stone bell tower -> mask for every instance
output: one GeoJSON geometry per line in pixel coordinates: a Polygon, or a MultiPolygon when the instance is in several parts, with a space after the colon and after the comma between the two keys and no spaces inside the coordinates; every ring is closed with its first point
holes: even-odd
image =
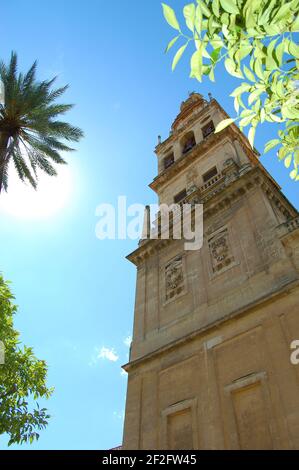
{"type": "Polygon", "coordinates": [[[150,186],[157,194],[161,204],[201,201],[204,211],[204,236],[202,249],[190,251],[184,250],[184,240],[143,239],[128,259],[137,266],[137,279],[134,330],[129,363],[123,366],[128,373],[128,382],[123,449],[299,449],[299,366],[290,364],[291,342],[299,337],[299,217],[296,210],[281,192],[277,184],[260,163],[257,152],[252,150],[247,139],[234,124],[216,135],[213,130],[219,122],[228,116],[215,99],[206,100],[194,92],[181,106],[180,112],[173,123],[169,137],[157,145],[158,174],[150,186]]]}

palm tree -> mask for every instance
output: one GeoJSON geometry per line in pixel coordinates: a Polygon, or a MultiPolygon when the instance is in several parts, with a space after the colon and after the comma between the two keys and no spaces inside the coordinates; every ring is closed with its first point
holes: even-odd
{"type": "Polygon", "coordinates": [[[12,160],[21,181],[28,181],[36,189],[39,169],[54,177],[57,173],[52,163],[59,164],[66,164],[61,155],[61,151],[72,151],[73,149],[66,144],[70,142],[77,142],[84,134],[79,128],[71,126],[69,123],[57,120],[58,116],[64,114],[72,108],[72,104],[57,104],[55,100],[63,94],[69,86],[53,89],[56,77],[50,80],[42,81],[37,81],[36,76],[37,63],[35,62],[26,74],[18,73],[17,66],[17,55],[13,51],[9,64],[0,63],[0,79],[3,83],[5,95],[4,103],[0,104],[0,194],[3,188],[6,192],[8,185],[8,167],[12,160]]]}

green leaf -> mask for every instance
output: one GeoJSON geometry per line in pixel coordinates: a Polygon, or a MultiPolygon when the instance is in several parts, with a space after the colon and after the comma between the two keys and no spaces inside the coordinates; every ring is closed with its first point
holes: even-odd
{"type": "Polygon", "coordinates": [[[221,50],[221,48],[217,48],[219,49],[214,49],[211,53],[210,55],[213,63],[216,63],[219,58],[221,50]]]}
{"type": "Polygon", "coordinates": [[[184,6],[183,11],[183,12],[186,22],[187,27],[194,33],[195,23],[196,8],[194,3],[190,3],[190,4],[184,6]]]}
{"type": "Polygon", "coordinates": [[[266,65],[267,70],[271,71],[276,68],[278,64],[276,62],[276,57],[274,57],[274,49],[278,38],[272,40],[268,46],[267,50],[266,65]]]}
{"type": "Polygon", "coordinates": [[[271,0],[269,4],[268,4],[263,12],[259,15],[258,24],[261,25],[268,23],[270,15],[273,9],[274,6],[275,8],[276,0],[271,0]]]}
{"type": "Polygon", "coordinates": [[[255,90],[251,93],[250,94],[248,98],[248,104],[251,105],[255,100],[256,102],[257,98],[265,91],[262,89],[257,89],[255,90]]]}
{"type": "Polygon", "coordinates": [[[227,25],[223,24],[222,27],[222,32],[225,38],[228,40],[230,39],[230,33],[228,29],[227,25]]]}
{"type": "Polygon", "coordinates": [[[277,82],[276,87],[276,92],[278,97],[282,99],[284,99],[285,94],[285,90],[283,81],[281,80],[277,82]]]}
{"type": "Polygon", "coordinates": [[[201,52],[202,46],[202,42],[201,45],[198,50],[196,50],[193,54],[191,58],[191,63],[190,61],[191,69],[190,78],[195,78],[200,81],[202,81],[202,50],[201,52]]]}
{"type": "Polygon", "coordinates": [[[203,64],[202,67],[202,71],[203,75],[207,75],[207,76],[209,75],[211,70],[211,66],[210,66],[203,64]]]}
{"type": "Polygon", "coordinates": [[[292,41],[289,41],[288,48],[289,53],[295,57],[295,58],[299,58],[299,46],[292,41]]]}
{"type": "Polygon", "coordinates": [[[170,26],[179,31],[181,31],[180,28],[179,24],[177,20],[176,15],[173,9],[166,4],[162,3],[163,13],[166,20],[170,26]]]}
{"type": "Polygon", "coordinates": [[[264,80],[264,72],[262,66],[262,62],[258,57],[254,62],[253,69],[257,76],[262,80],[264,80]]]}
{"type": "MultiPolygon", "coordinates": [[[[252,111],[251,110],[252,115],[251,113],[250,115],[243,118],[241,120],[239,123],[239,124],[241,127],[245,127],[250,124],[255,117],[255,113],[252,111]]],[[[241,115],[242,116],[243,112],[241,115]]]]}
{"type": "Polygon", "coordinates": [[[295,107],[289,106],[288,106],[286,102],[282,107],[281,110],[283,118],[288,119],[299,119],[299,111],[295,107]]]}
{"type": "Polygon", "coordinates": [[[285,158],[288,154],[289,152],[288,148],[282,146],[282,148],[281,146],[278,152],[278,156],[279,160],[281,160],[285,158]]]}
{"type": "Polygon", "coordinates": [[[213,0],[212,3],[212,10],[214,14],[218,19],[220,15],[220,7],[219,0],[213,0]]]}
{"type": "Polygon", "coordinates": [[[210,40],[210,42],[211,46],[215,49],[219,49],[221,50],[223,48],[224,44],[221,37],[216,35],[214,35],[212,40],[210,40]]]}
{"type": "Polygon", "coordinates": [[[279,144],[280,144],[280,140],[278,139],[273,139],[269,141],[268,141],[265,146],[264,151],[264,153],[266,153],[273,149],[275,147],[279,144]]]}
{"type": "Polygon", "coordinates": [[[235,122],[235,119],[229,118],[223,120],[216,126],[215,133],[218,133],[227,127],[234,122],[235,122]]]}
{"type": "Polygon", "coordinates": [[[278,22],[280,20],[285,16],[289,17],[290,11],[290,3],[288,2],[280,7],[280,8],[274,17],[272,21],[274,22],[278,22]]]}
{"type": "Polygon", "coordinates": [[[238,14],[239,12],[239,10],[237,6],[235,1],[233,0],[220,0],[220,3],[223,9],[227,12],[233,14],[238,14]]]}
{"type": "Polygon", "coordinates": [[[186,44],[179,48],[174,57],[172,64],[172,70],[173,72],[176,67],[186,48],[187,46],[187,42],[186,44]]]}
{"type": "Polygon", "coordinates": [[[196,30],[200,36],[202,29],[202,25],[203,21],[202,12],[199,4],[196,8],[195,21],[196,30]]]}
{"type": "Polygon", "coordinates": [[[176,42],[179,39],[180,35],[177,36],[170,41],[166,48],[165,52],[167,53],[176,42]]]}
{"type": "Polygon", "coordinates": [[[291,31],[295,32],[299,32],[299,15],[297,15],[297,16],[291,27],[291,31]]]}
{"type": "Polygon", "coordinates": [[[263,27],[268,35],[273,36],[279,34],[280,34],[280,30],[279,26],[278,26],[274,24],[264,24],[263,27]]]}
{"type": "Polygon", "coordinates": [[[290,167],[292,160],[292,155],[289,155],[285,158],[284,163],[285,167],[288,168],[290,167]]]}
{"type": "Polygon", "coordinates": [[[240,78],[244,78],[243,77],[242,73],[236,70],[236,65],[234,61],[230,58],[226,58],[225,62],[224,63],[226,69],[230,75],[240,78]]]}
{"type": "Polygon", "coordinates": [[[296,168],[294,169],[290,172],[290,178],[294,180],[297,176],[298,172],[298,169],[296,168]]]}
{"type": "Polygon", "coordinates": [[[211,13],[209,9],[206,5],[202,0],[197,0],[198,3],[204,16],[206,16],[208,19],[211,15],[211,13]]]}
{"type": "Polygon", "coordinates": [[[224,24],[228,27],[230,22],[230,18],[229,14],[225,12],[225,13],[222,14],[220,19],[222,24],[224,24]]]}
{"type": "Polygon", "coordinates": [[[230,96],[235,97],[242,94],[244,92],[246,92],[250,90],[251,89],[251,85],[247,83],[244,82],[231,93],[230,96]]]}
{"type": "Polygon", "coordinates": [[[266,57],[266,55],[263,50],[263,44],[259,42],[255,41],[253,45],[254,49],[254,56],[258,59],[262,59],[266,57]]]}
{"type": "Polygon", "coordinates": [[[282,119],[278,116],[270,112],[269,111],[266,115],[266,120],[270,122],[275,122],[279,123],[283,122],[283,119],[282,119]]]}
{"type": "Polygon", "coordinates": [[[248,139],[252,148],[254,147],[254,140],[255,136],[256,128],[252,126],[249,131],[248,135],[248,139]]]}
{"type": "Polygon", "coordinates": [[[250,69],[246,66],[244,66],[243,71],[244,69],[244,73],[247,79],[253,82],[256,82],[255,76],[254,75],[250,69]]]}
{"type": "Polygon", "coordinates": [[[274,51],[279,65],[281,65],[283,60],[283,56],[285,49],[284,41],[281,41],[275,49],[275,51],[274,51]]]}
{"type": "Polygon", "coordinates": [[[242,60],[247,56],[249,55],[252,50],[252,45],[244,45],[240,47],[237,52],[239,59],[242,60]]]}

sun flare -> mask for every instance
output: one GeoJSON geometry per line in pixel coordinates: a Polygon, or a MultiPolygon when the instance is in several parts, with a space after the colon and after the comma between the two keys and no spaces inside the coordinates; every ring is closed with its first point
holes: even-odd
{"type": "Polygon", "coordinates": [[[39,183],[36,191],[28,184],[22,183],[19,179],[14,169],[10,167],[8,193],[3,192],[0,196],[0,211],[8,213],[14,217],[30,219],[31,218],[46,218],[52,216],[63,208],[70,199],[72,186],[72,176],[70,167],[68,165],[58,166],[58,175],[55,177],[51,177],[42,172],[39,176],[39,183]]]}

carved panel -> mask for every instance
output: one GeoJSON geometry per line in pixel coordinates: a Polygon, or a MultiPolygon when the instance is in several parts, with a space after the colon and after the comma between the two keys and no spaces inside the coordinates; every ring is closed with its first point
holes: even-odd
{"type": "Polygon", "coordinates": [[[193,440],[192,419],[191,408],[186,408],[186,409],[176,413],[170,414],[167,421],[167,449],[173,450],[182,449],[190,450],[193,449],[193,440]]]}
{"type": "Polygon", "coordinates": [[[277,239],[273,238],[273,235],[267,230],[257,230],[255,234],[256,243],[260,252],[261,258],[264,264],[272,264],[270,263],[279,259],[283,256],[283,251],[281,245],[277,239]]]}
{"type": "Polygon", "coordinates": [[[172,299],[184,292],[185,283],[184,278],[183,261],[182,256],[178,256],[165,266],[165,300],[167,301],[172,299]]]}
{"type": "Polygon", "coordinates": [[[174,450],[190,450],[199,448],[198,437],[197,398],[186,400],[184,400],[176,404],[170,406],[163,410],[161,414],[162,419],[160,437],[160,441],[161,449],[174,450]]]}
{"type": "Polygon", "coordinates": [[[233,256],[230,249],[228,232],[227,227],[210,238],[208,242],[209,243],[209,247],[212,265],[213,272],[215,273],[230,265],[234,260],[233,256]]]}
{"type": "Polygon", "coordinates": [[[269,428],[269,422],[267,414],[267,408],[261,382],[257,382],[248,386],[235,391],[231,394],[238,432],[240,449],[244,450],[261,449],[268,450],[273,448],[273,445],[271,435],[269,428]]]}

